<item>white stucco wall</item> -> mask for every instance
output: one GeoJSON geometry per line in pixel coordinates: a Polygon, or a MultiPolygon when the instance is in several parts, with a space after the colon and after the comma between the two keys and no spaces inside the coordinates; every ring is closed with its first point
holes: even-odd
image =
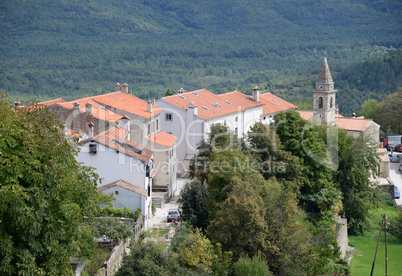
{"type": "Polygon", "coordinates": [[[122,187],[118,186],[115,186],[110,188],[103,191],[101,192],[104,194],[113,194],[113,195],[116,199],[117,200],[113,202],[113,206],[117,208],[122,208],[126,207],[131,209],[133,212],[139,208],[143,209],[142,210],[146,209],[146,197],[142,195],[126,189],[122,187]]]}
{"type": "MultiPolygon", "coordinates": [[[[121,179],[135,186],[144,190],[148,193],[148,185],[151,197],[146,197],[144,203],[143,201],[142,214],[145,216],[146,220],[151,216],[152,181],[146,175],[146,171],[145,164],[141,161],[125,154],[119,153],[115,150],[95,142],[88,142],[82,146],[80,151],[76,159],[78,162],[82,162],[86,166],[90,166],[95,168],[95,172],[102,178],[102,182],[98,186],[98,188],[121,179]],[[97,154],[89,154],[89,144],[97,144],[97,154]]],[[[124,207],[125,200],[127,199],[123,198],[123,202],[118,201],[112,204],[117,204],[124,207]]],[[[117,200],[121,200],[120,199],[116,197],[117,200]]]]}
{"type": "Polygon", "coordinates": [[[98,175],[103,179],[101,183],[98,187],[111,183],[117,180],[122,179],[129,183],[142,189],[147,190],[148,183],[148,179],[146,176],[145,164],[139,160],[122,153],[117,153],[115,150],[98,143],[94,142],[97,146],[97,154],[89,154],[89,144],[94,144],[90,142],[83,145],[76,159],[79,162],[83,162],[87,166],[91,166],[95,168],[98,175]]]}

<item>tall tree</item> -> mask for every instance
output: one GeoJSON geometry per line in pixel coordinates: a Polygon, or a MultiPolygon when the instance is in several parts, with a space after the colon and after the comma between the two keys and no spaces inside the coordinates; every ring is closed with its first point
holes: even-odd
{"type": "Polygon", "coordinates": [[[397,92],[390,95],[383,101],[378,105],[376,121],[381,125],[382,130],[386,133],[402,133],[402,86],[397,92]]]}
{"type": "Polygon", "coordinates": [[[5,275],[13,274],[24,275],[70,275],[73,271],[68,263],[71,256],[79,250],[78,243],[81,233],[84,215],[91,216],[97,207],[101,199],[96,189],[98,180],[98,176],[90,168],[79,165],[75,159],[76,149],[73,142],[68,140],[60,131],[61,125],[45,110],[33,105],[31,109],[10,107],[3,94],[0,99],[0,221],[0,274],[5,275]]]}
{"type": "Polygon", "coordinates": [[[202,184],[200,180],[196,178],[185,184],[182,190],[181,189],[179,200],[182,204],[183,217],[185,221],[186,221],[195,227],[205,230],[208,224],[208,211],[206,207],[205,202],[208,196],[208,192],[206,186],[202,184]]]}
{"type": "Polygon", "coordinates": [[[362,103],[362,108],[358,113],[359,116],[364,116],[365,118],[372,119],[375,121],[376,121],[376,115],[378,103],[377,100],[373,99],[368,99],[370,100],[365,100],[363,104],[362,103]]]}

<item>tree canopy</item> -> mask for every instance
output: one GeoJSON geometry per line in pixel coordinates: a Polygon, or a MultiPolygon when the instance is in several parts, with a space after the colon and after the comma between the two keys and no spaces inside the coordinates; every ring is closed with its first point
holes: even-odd
{"type": "Polygon", "coordinates": [[[0,102],[0,238],[0,274],[5,275],[11,274],[32,275],[71,275],[72,271],[68,263],[71,256],[80,250],[78,240],[80,239],[84,216],[92,216],[97,208],[102,198],[96,190],[98,177],[91,168],[80,166],[75,159],[76,149],[73,142],[62,135],[61,126],[47,110],[35,105],[30,108],[13,108],[5,99],[5,95],[1,95],[0,102]]]}

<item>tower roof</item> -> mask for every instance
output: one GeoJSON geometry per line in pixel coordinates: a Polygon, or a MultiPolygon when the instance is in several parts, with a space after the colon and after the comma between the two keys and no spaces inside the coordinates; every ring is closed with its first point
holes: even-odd
{"type": "Polygon", "coordinates": [[[324,62],[322,66],[321,70],[319,74],[317,83],[324,84],[334,83],[333,82],[333,81],[330,70],[328,65],[327,60],[328,59],[324,58],[324,62]]]}

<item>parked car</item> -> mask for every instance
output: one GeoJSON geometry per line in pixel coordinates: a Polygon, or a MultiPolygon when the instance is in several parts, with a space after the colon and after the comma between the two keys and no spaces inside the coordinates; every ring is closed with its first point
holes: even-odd
{"type": "Polygon", "coordinates": [[[181,221],[182,217],[181,211],[178,209],[170,209],[168,212],[167,218],[167,222],[174,221],[181,221]]]}
{"type": "Polygon", "coordinates": [[[400,197],[400,193],[398,187],[394,185],[394,198],[399,199],[400,197]]]}
{"type": "Polygon", "coordinates": [[[402,144],[399,144],[394,147],[394,151],[398,152],[402,152],[402,144]]]}
{"type": "Polygon", "coordinates": [[[399,155],[394,154],[390,154],[388,155],[389,157],[390,162],[397,163],[399,163],[400,162],[399,155]]]}
{"type": "Polygon", "coordinates": [[[399,169],[399,170],[402,174],[402,164],[400,164],[399,169]]]}

